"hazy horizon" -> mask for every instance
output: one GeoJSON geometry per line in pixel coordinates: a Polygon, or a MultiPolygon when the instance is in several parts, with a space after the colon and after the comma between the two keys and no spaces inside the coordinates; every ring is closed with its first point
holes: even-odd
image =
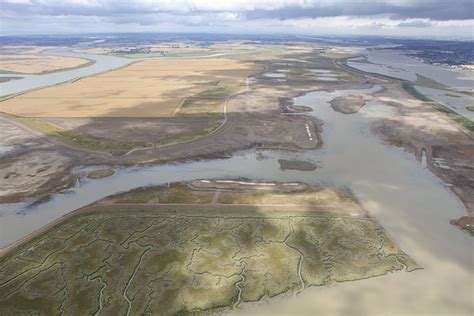
{"type": "Polygon", "coordinates": [[[191,0],[183,1],[117,1],[75,0],[71,1],[21,0],[5,0],[0,6],[1,21],[0,32],[1,36],[32,35],[118,33],[203,33],[226,34],[275,34],[321,36],[376,36],[410,38],[453,39],[474,40],[474,13],[472,1],[461,0],[449,1],[434,0],[346,1],[341,0],[325,1],[255,1],[241,0],[225,3],[214,1],[191,0]]]}

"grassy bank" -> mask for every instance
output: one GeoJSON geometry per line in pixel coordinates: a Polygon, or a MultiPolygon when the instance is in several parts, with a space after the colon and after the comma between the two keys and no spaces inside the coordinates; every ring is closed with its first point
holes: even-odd
{"type": "Polygon", "coordinates": [[[149,146],[149,144],[143,143],[115,143],[103,141],[71,130],[64,129],[41,120],[32,118],[19,117],[14,119],[23,125],[24,125],[32,129],[39,131],[47,136],[69,145],[81,148],[93,150],[111,151],[132,150],[130,149],[149,146]]]}
{"type": "Polygon", "coordinates": [[[218,129],[221,125],[221,120],[217,120],[217,121],[210,122],[207,127],[204,128],[191,134],[178,136],[179,137],[165,139],[157,143],[156,145],[159,146],[175,143],[187,142],[204,136],[213,132],[218,129]]]}
{"type": "MultiPolygon", "coordinates": [[[[142,148],[149,147],[153,144],[150,142],[135,142],[125,143],[104,141],[75,131],[62,128],[39,119],[32,118],[16,117],[15,120],[25,126],[37,131],[62,143],[70,145],[78,148],[97,151],[127,151],[136,148],[142,148]]],[[[184,142],[193,140],[213,132],[221,126],[221,120],[212,120],[206,127],[189,134],[164,139],[158,142],[154,143],[157,146],[184,142]]]]}
{"type": "MultiPolygon", "coordinates": [[[[351,193],[335,188],[325,188],[317,190],[308,190],[297,192],[261,191],[257,190],[235,191],[225,190],[219,193],[216,203],[234,205],[245,204],[302,205],[312,206],[323,205],[357,203],[356,199],[351,193]]],[[[137,204],[160,203],[170,204],[177,203],[181,203],[202,204],[211,203],[217,190],[200,190],[194,189],[183,183],[174,183],[165,186],[145,187],[136,189],[110,197],[108,202],[117,203],[132,203],[137,204]]]]}
{"type": "Polygon", "coordinates": [[[435,109],[445,114],[453,120],[458,123],[470,133],[470,135],[474,137],[474,123],[465,117],[457,113],[451,109],[443,105],[432,100],[423,94],[418,91],[415,87],[413,83],[409,82],[403,82],[402,87],[406,92],[418,99],[428,104],[435,109]]]}
{"type": "Polygon", "coordinates": [[[94,179],[98,179],[111,176],[115,174],[115,171],[112,169],[99,169],[91,172],[86,176],[89,178],[94,179]]]}
{"type": "Polygon", "coordinates": [[[189,97],[185,100],[177,114],[179,116],[216,116],[221,114],[221,107],[223,102],[225,102],[226,98],[231,95],[237,92],[240,86],[234,85],[229,85],[227,86],[217,86],[214,88],[209,89],[196,94],[189,97]]]}

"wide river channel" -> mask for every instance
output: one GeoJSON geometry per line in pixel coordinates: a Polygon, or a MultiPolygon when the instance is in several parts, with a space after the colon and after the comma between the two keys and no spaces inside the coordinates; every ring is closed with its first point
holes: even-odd
{"type": "Polygon", "coordinates": [[[20,79],[10,80],[6,82],[0,83],[0,97],[54,85],[108,71],[125,66],[135,61],[134,60],[112,56],[78,53],[66,48],[62,48],[60,49],[56,49],[46,50],[44,53],[45,55],[81,58],[94,61],[94,63],[86,67],[79,67],[74,69],[54,72],[46,74],[36,75],[10,74],[2,74],[1,77],[15,77],[20,79]]]}
{"type": "MultiPolygon", "coordinates": [[[[347,314],[404,315],[416,313],[462,315],[469,315],[473,312],[474,239],[449,224],[449,220],[467,214],[463,204],[446,186],[410,154],[384,144],[369,132],[369,124],[378,119],[395,115],[396,109],[384,104],[373,102],[366,105],[359,113],[346,115],[334,112],[329,103],[334,97],[364,92],[362,90],[337,90],[332,92],[316,91],[294,99],[296,104],[311,107],[314,111],[305,115],[313,115],[324,121],[322,148],[294,156],[282,153],[264,152],[263,156],[253,151],[237,153],[230,159],[201,161],[121,170],[113,176],[96,180],[85,180],[67,193],[55,195],[50,201],[27,209],[6,207],[0,212],[0,248],[9,245],[47,224],[76,209],[109,195],[141,186],[154,185],[177,181],[210,178],[227,178],[244,177],[254,180],[277,181],[296,181],[344,186],[352,190],[362,204],[404,251],[417,261],[424,269],[411,272],[399,272],[380,277],[317,288],[309,288],[297,296],[280,300],[276,299],[270,304],[243,304],[243,311],[258,314],[347,314]],[[313,171],[280,170],[277,160],[281,158],[288,159],[294,158],[315,162],[320,167],[313,171]]],[[[380,88],[374,87],[364,91],[370,93],[380,88]]]]}

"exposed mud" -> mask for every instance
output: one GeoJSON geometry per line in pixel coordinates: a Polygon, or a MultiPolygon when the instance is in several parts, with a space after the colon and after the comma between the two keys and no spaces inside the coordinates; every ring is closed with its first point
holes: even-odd
{"type": "Polygon", "coordinates": [[[311,112],[312,110],[311,108],[304,106],[296,105],[292,105],[294,106],[288,106],[289,109],[301,112],[311,112]]]}
{"type": "Polygon", "coordinates": [[[330,102],[332,108],[336,111],[345,114],[351,114],[359,112],[360,109],[365,105],[366,99],[363,95],[353,95],[351,96],[337,97],[330,102]]]}
{"type": "MultiPolygon", "coordinates": [[[[18,146],[18,142],[13,142],[16,150],[8,155],[14,160],[2,160],[4,176],[8,175],[3,185],[9,187],[0,201],[9,202],[30,198],[34,200],[44,199],[46,193],[52,194],[71,186],[76,182],[76,176],[70,172],[76,166],[112,165],[117,166],[152,165],[161,163],[229,157],[233,152],[253,148],[298,152],[303,150],[319,148],[322,144],[321,136],[322,122],[313,117],[296,115],[289,116],[279,107],[280,99],[289,99],[315,89],[331,89],[348,87],[348,83],[344,81],[319,85],[310,71],[306,69],[310,63],[313,68],[335,69],[334,61],[315,55],[302,54],[292,56],[292,63],[284,63],[288,57],[267,61],[247,61],[262,64],[267,69],[288,71],[283,82],[262,75],[263,71],[253,79],[247,82],[247,89],[226,100],[226,115],[224,123],[218,130],[207,135],[193,136],[217,120],[212,117],[163,118],[157,119],[133,118],[103,118],[73,119],[51,118],[43,119],[50,124],[86,136],[95,141],[115,143],[140,142],[149,145],[131,150],[101,150],[77,148],[73,143],[64,144],[46,134],[37,133],[28,128],[18,129],[18,133],[38,146],[18,146]],[[51,173],[43,173],[31,168],[23,176],[25,180],[32,177],[41,181],[19,181],[19,169],[28,167],[28,157],[34,157],[39,149],[48,148],[48,154],[56,157],[44,167],[50,169],[51,173]],[[25,183],[24,189],[20,183],[25,183]]],[[[11,145],[8,141],[0,145],[11,145]]]]}
{"type": "Polygon", "coordinates": [[[372,131],[379,135],[385,141],[393,145],[403,148],[407,151],[414,154],[421,162],[422,158],[422,152],[426,152],[426,159],[427,167],[449,187],[461,200],[465,206],[469,217],[474,215],[474,159],[474,140],[458,125],[454,123],[445,115],[437,111],[421,101],[407,98],[405,92],[393,85],[391,89],[381,94],[381,98],[389,100],[392,105],[396,106],[400,114],[390,119],[386,119],[373,124],[372,131]]]}

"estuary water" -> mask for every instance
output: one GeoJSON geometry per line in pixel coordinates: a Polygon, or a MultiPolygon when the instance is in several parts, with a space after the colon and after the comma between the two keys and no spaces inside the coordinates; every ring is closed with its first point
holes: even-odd
{"type": "Polygon", "coordinates": [[[33,75],[11,74],[4,74],[3,77],[21,77],[21,78],[0,83],[0,97],[54,85],[104,72],[125,66],[133,62],[133,60],[129,59],[112,56],[80,53],[75,52],[70,49],[63,48],[57,49],[46,50],[43,54],[53,56],[61,56],[88,59],[96,62],[88,66],[67,70],[44,74],[33,75]]]}
{"type": "Polygon", "coordinates": [[[273,300],[271,304],[243,304],[244,313],[265,314],[351,314],[398,315],[416,312],[467,315],[472,312],[473,278],[473,239],[450,224],[448,220],[465,215],[465,208],[456,196],[410,154],[384,144],[376,137],[369,133],[369,125],[377,119],[394,116],[396,109],[381,103],[370,102],[358,113],[347,115],[336,112],[329,106],[329,101],[338,96],[375,92],[379,87],[363,90],[337,90],[332,92],[316,91],[294,99],[295,104],[311,107],[314,111],[303,115],[313,115],[324,120],[323,135],[324,146],[320,149],[295,155],[263,152],[264,160],[254,151],[239,153],[229,159],[202,161],[123,170],[108,178],[84,181],[68,193],[56,195],[52,200],[29,209],[19,209],[2,212],[0,219],[0,247],[5,247],[67,213],[109,195],[141,186],[193,179],[245,177],[254,180],[320,183],[348,187],[357,197],[361,203],[399,245],[425,269],[409,273],[402,272],[365,280],[343,283],[328,287],[308,289],[296,297],[282,300],[273,300]],[[321,167],[313,171],[280,170],[277,159],[293,159],[316,162],[321,167]]]}
{"type": "Polygon", "coordinates": [[[437,89],[416,85],[415,88],[421,93],[431,99],[453,110],[459,114],[474,122],[474,113],[467,108],[474,105],[474,97],[468,94],[463,94],[455,91],[463,91],[474,92],[474,72],[465,70],[459,70],[449,69],[439,66],[428,64],[393,51],[380,51],[366,50],[365,53],[368,62],[361,62],[356,58],[346,62],[349,66],[366,72],[380,74],[387,76],[412,82],[417,81],[417,75],[421,75],[428,78],[436,81],[446,86],[446,90],[437,89]]]}
{"type": "Polygon", "coordinates": [[[460,90],[474,91],[474,73],[469,71],[450,69],[422,62],[414,58],[392,51],[367,50],[363,53],[367,56],[368,63],[364,63],[355,61],[349,61],[347,65],[368,72],[372,72],[410,81],[415,81],[417,78],[417,74],[424,76],[447,86],[460,90]]]}

